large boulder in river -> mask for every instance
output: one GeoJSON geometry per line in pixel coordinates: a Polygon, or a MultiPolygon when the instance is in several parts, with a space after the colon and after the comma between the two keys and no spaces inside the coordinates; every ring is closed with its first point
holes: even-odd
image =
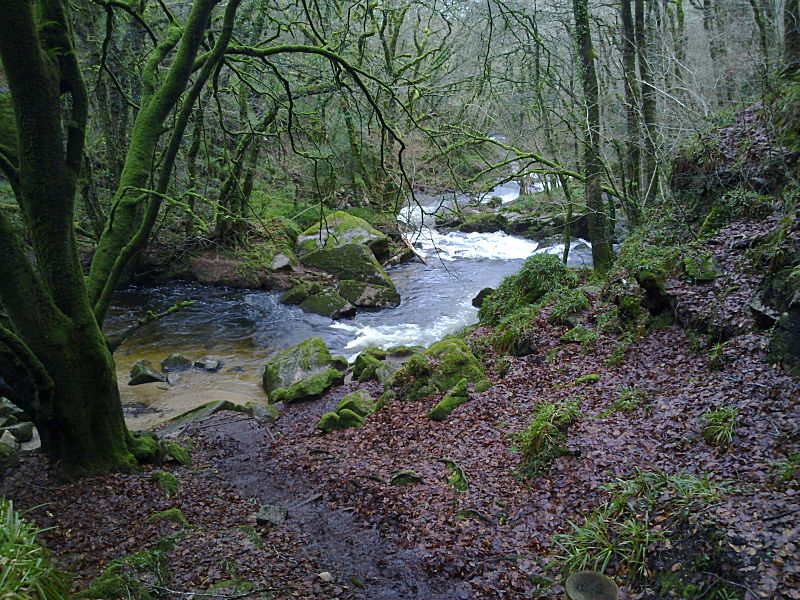
{"type": "Polygon", "coordinates": [[[303,300],[299,305],[304,311],[328,317],[332,319],[349,318],[355,315],[355,307],[346,299],[336,291],[331,289],[326,289],[303,300]]]}
{"type": "Polygon", "coordinates": [[[340,283],[338,293],[355,306],[382,308],[399,306],[400,297],[393,283],[368,247],[355,244],[347,244],[334,248],[317,250],[303,257],[304,264],[327,272],[338,278],[340,283]]]}
{"type": "Polygon", "coordinates": [[[263,385],[271,404],[282,401],[288,403],[301,400],[318,398],[333,385],[344,381],[344,372],[347,368],[347,361],[342,358],[333,357],[321,337],[313,337],[281,353],[267,363],[263,379],[263,385]]]}
{"type": "Polygon", "coordinates": [[[367,246],[378,258],[387,258],[389,251],[389,238],[362,219],[341,211],[337,211],[316,225],[308,229],[298,238],[297,247],[297,255],[302,258],[306,255],[321,249],[328,250],[351,244],[367,246]]]}

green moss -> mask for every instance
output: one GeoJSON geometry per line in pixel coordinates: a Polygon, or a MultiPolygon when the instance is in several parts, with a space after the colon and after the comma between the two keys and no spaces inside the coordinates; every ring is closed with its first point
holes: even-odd
{"type": "Polygon", "coordinates": [[[434,421],[444,421],[454,409],[468,401],[468,382],[466,378],[462,378],[446,394],[440,402],[429,411],[428,418],[434,421]]]}
{"type": "Polygon", "coordinates": [[[475,393],[481,393],[487,391],[492,388],[492,382],[487,379],[480,381],[475,384],[474,389],[475,393]]]}
{"type": "Polygon", "coordinates": [[[130,451],[138,462],[154,462],[158,460],[161,455],[162,451],[157,438],[154,434],[148,433],[139,434],[131,433],[129,439],[128,446],[130,451]]]}
{"type": "Polygon", "coordinates": [[[388,237],[376,229],[366,221],[354,215],[341,211],[337,211],[318,224],[311,227],[302,233],[299,239],[298,248],[298,254],[303,255],[313,252],[321,248],[328,249],[339,247],[348,244],[359,244],[368,246],[379,255],[383,254],[388,248],[388,237]]]}
{"type": "Polygon", "coordinates": [[[627,386],[622,386],[619,389],[616,397],[610,408],[600,413],[601,418],[616,412],[627,414],[634,412],[648,400],[648,395],[646,391],[638,388],[627,386]]]}
{"type": "Polygon", "coordinates": [[[364,418],[375,411],[375,404],[369,394],[361,389],[352,393],[345,395],[337,406],[336,413],[346,409],[364,418]]]}
{"type": "Polygon", "coordinates": [[[531,305],[542,299],[549,292],[559,287],[572,288],[578,285],[578,278],[574,271],[566,267],[557,256],[546,254],[536,254],[525,261],[518,274],[505,278],[496,291],[485,298],[484,302],[479,311],[479,318],[482,324],[495,325],[500,323],[503,317],[511,314],[524,305],[531,305]]]}
{"type": "Polygon", "coordinates": [[[163,471],[155,471],[149,476],[152,480],[157,482],[162,490],[169,497],[176,496],[178,489],[178,479],[171,473],[163,471]]]}
{"type": "Polygon", "coordinates": [[[304,256],[302,261],[308,266],[321,269],[334,275],[341,280],[354,280],[366,282],[393,288],[393,283],[370,250],[364,246],[353,244],[348,244],[335,248],[318,250],[304,256]]]}
{"type": "Polygon", "coordinates": [[[693,252],[684,257],[683,262],[684,272],[687,279],[694,282],[704,282],[711,281],[717,277],[717,269],[716,262],[712,254],[705,252],[693,252]]]}
{"type": "Polygon", "coordinates": [[[331,354],[322,338],[313,337],[279,354],[267,363],[263,377],[263,384],[271,404],[282,401],[291,402],[318,397],[333,385],[343,381],[344,373],[338,369],[330,367],[340,364],[331,354]]]}
{"type": "Polygon", "coordinates": [[[448,473],[447,484],[458,492],[466,492],[469,487],[469,483],[461,467],[460,467],[453,461],[449,459],[442,459],[441,462],[444,463],[448,473]]]}
{"type": "Polygon", "coordinates": [[[311,296],[315,295],[323,291],[323,286],[315,282],[302,281],[285,292],[280,296],[279,301],[284,304],[294,305],[298,305],[311,296]]]}
{"type": "Polygon", "coordinates": [[[353,311],[353,306],[344,298],[331,288],[309,297],[302,301],[299,305],[304,311],[332,318],[338,318],[353,311]]]}
{"type": "Polygon", "coordinates": [[[343,429],[352,428],[357,428],[363,426],[364,421],[363,417],[349,409],[345,408],[338,411],[340,427],[343,429]]]}
{"type": "Polygon", "coordinates": [[[380,308],[394,307],[400,304],[400,296],[394,286],[384,285],[353,280],[343,280],[339,282],[337,290],[340,295],[355,306],[373,307],[380,308]]]}
{"type": "Polygon", "coordinates": [[[75,599],[110,600],[149,600],[154,597],[149,591],[152,587],[151,582],[160,587],[168,585],[171,581],[171,575],[166,555],[174,548],[174,538],[167,537],[158,541],[154,547],[129,556],[114,560],[106,567],[99,577],[92,582],[91,586],[76,595],[75,599]]]}
{"type": "Polygon", "coordinates": [[[481,364],[468,348],[464,340],[458,339],[446,339],[434,344],[424,351],[424,356],[435,360],[435,385],[442,391],[449,389],[456,385],[463,377],[472,383],[477,383],[486,379],[485,373],[481,364]]]}
{"type": "Polygon", "coordinates": [[[571,318],[580,314],[589,308],[589,299],[585,292],[581,289],[573,289],[561,287],[555,293],[551,292],[550,296],[555,296],[555,300],[549,315],[548,320],[552,323],[568,325],[572,323],[571,318]]]}
{"type": "Polygon", "coordinates": [[[667,278],[674,270],[678,263],[679,249],[669,245],[655,245],[647,242],[636,236],[631,236],[620,247],[619,265],[628,271],[638,282],[644,288],[649,291],[654,288],[662,291],[667,278]]]}
{"type": "Polygon", "coordinates": [[[327,412],[322,415],[316,427],[326,434],[341,429],[340,420],[338,414],[335,412],[327,412]]]}
{"type": "Polygon", "coordinates": [[[191,466],[192,461],[188,450],[175,441],[170,440],[165,442],[163,446],[166,457],[175,461],[184,466],[191,466]]]}
{"type": "Polygon", "coordinates": [[[151,523],[158,521],[168,521],[183,527],[189,527],[190,525],[188,520],[182,511],[178,507],[174,507],[150,515],[146,520],[151,523]]]}
{"type": "Polygon", "coordinates": [[[383,364],[382,362],[387,355],[386,351],[375,348],[368,348],[359,354],[354,363],[353,370],[353,378],[361,382],[377,378],[377,372],[383,364]]]}
{"type": "Polygon", "coordinates": [[[577,325],[563,334],[560,338],[561,343],[577,343],[587,347],[592,346],[597,342],[598,336],[596,332],[581,325],[577,325]]]}
{"type": "Polygon", "coordinates": [[[406,469],[399,471],[392,476],[389,484],[398,486],[422,483],[425,480],[418,473],[412,470],[406,469]]]}
{"type": "Polygon", "coordinates": [[[575,382],[576,385],[590,384],[597,383],[600,379],[600,374],[586,374],[576,379],[575,382]]]}

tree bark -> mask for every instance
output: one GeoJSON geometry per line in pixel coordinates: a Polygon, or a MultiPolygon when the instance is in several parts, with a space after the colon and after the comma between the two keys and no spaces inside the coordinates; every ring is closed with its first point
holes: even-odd
{"type": "Polygon", "coordinates": [[[611,246],[608,219],[603,201],[602,189],[603,167],[600,155],[600,127],[599,88],[595,65],[594,53],[589,24],[588,0],[574,0],[573,4],[578,52],[581,69],[586,112],[584,149],[585,195],[588,213],[588,225],[594,264],[594,268],[601,273],[607,271],[613,262],[613,254],[611,246]]]}

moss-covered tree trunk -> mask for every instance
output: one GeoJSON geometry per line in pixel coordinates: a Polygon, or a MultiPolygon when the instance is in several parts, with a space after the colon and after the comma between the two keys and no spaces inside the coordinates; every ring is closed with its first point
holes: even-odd
{"type": "Polygon", "coordinates": [[[6,218],[0,214],[0,301],[9,321],[0,325],[0,354],[10,358],[16,369],[26,372],[32,384],[30,393],[21,399],[41,434],[43,450],[69,475],[112,469],[131,469],[136,463],[128,448],[128,438],[120,403],[113,362],[87,296],[73,232],[74,200],[82,163],[88,107],[86,89],[77,63],[70,30],[69,5],[58,0],[44,0],[34,3],[0,0],[0,55],[10,89],[15,120],[17,158],[13,164],[4,163],[4,174],[11,180],[31,242],[35,260],[31,260],[6,218]],[[69,106],[68,114],[62,114],[62,106],[69,106]]]}
{"type": "Polygon", "coordinates": [[[591,35],[587,0],[574,0],[573,5],[576,28],[576,38],[580,63],[585,103],[585,136],[584,145],[585,197],[588,213],[587,218],[595,270],[606,272],[613,262],[613,254],[611,246],[609,220],[603,200],[602,181],[604,171],[600,155],[600,121],[599,90],[593,45],[591,35]]]}

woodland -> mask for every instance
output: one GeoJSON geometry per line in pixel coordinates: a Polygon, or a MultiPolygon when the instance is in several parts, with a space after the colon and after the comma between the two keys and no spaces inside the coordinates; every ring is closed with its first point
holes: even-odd
{"type": "Polygon", "coordinates": [[[800,598],[800,431],[800,0],[55,0],[0,0],[0,599],[301,598],[648,598],[721,599],[800,598]],[[575,583],[583,571],[606,589],[575,583]]]}

